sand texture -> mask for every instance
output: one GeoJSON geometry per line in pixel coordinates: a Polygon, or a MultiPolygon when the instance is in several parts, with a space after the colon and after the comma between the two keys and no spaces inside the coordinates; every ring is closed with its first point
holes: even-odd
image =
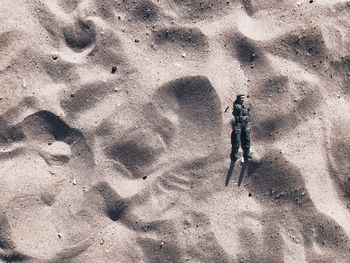
{"type": "Polygon", "coordinates": [[[47,263],[131,263],[175,262],[211,263],[350,262],[350,1],[332,0],[82,0],[0,0],[0,262],[47,263]],[[250,94],[253,162],[231,164],[232,104],[238,91],[250,94]]]}

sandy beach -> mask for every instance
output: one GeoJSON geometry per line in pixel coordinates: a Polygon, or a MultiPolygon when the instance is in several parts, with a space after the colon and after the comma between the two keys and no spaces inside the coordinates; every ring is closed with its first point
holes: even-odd
{"type": "Polygon", "coordinates": [[[350,2],[339,0],[225,0],[0,0],[0,262],[49,263],[166,263],[211,263],[350,262],[350,2]],[[232,163],[230,159],[233,103],[237,94],[242,92],[250,96],[253,161],[232,163]]]}

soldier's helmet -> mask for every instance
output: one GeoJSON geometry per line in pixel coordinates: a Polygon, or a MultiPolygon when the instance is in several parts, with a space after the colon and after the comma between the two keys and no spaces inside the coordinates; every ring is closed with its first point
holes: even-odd
{"type": "Polygon", "coordinates": [[[242,93],[238,93],[237,95],[237,99],[238,99],[242,96],[245,96],[245,94],[241,92],[242,93]]]}

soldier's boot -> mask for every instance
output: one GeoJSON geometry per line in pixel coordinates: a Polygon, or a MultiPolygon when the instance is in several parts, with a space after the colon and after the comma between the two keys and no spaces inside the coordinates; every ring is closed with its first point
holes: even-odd
{"type": "Polygon", "coordinates": [[[231,160],[236,161],[240,158],[238,154],[231,154],[231,160]]]}
{"type": "Polygon", "coordinates": [[[230,156],[232,161],[236,161],[240,158],[238,152],[238,148],[233,148],[230,156]]]}
{"type": "Polygon", "coordinates": [[[244,159],[248,161],[251,161],[253,158],[252,154],[248,148],[247,151],[246,149],[243,155],[244,159]]]}

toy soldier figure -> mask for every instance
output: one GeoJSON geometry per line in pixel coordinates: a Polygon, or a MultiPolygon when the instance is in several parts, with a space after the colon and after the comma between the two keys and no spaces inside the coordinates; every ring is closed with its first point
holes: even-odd
{"type": "Polygon", "coordinates": [[[243,158],[248,161],[252,159],[252,156],[250,152],[250,136],[251,130],[249,124],[249,117],[251,109],[251,105],[245,101],[245,94],[240,93],[234,102],[233,107],[234,125],[233,130],[231,136],[232,150],[231,154],[231,158],[234,162],[239,159],[238,150],[241,145],[243,152],[243,158]]]}

